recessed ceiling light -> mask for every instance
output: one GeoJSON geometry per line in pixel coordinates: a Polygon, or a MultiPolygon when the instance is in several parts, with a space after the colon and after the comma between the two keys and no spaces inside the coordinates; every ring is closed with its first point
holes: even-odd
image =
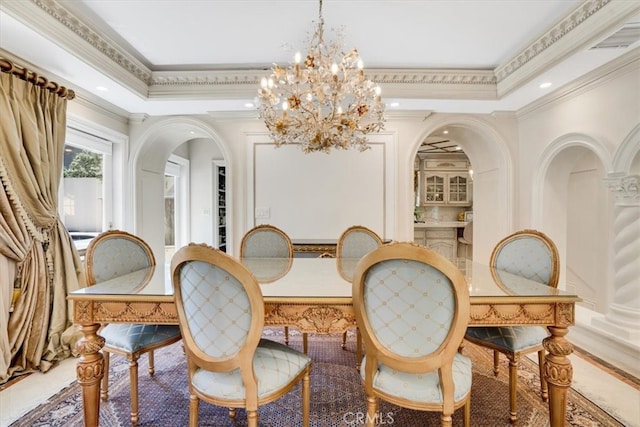
{"type": "Polygon", "coordinates": [[[444,134],[448,134],[448,130],[444,130],[443,133],[444,134]]]}
{"type": "Polygon", "coordinates": [[[461,148],[460,146],[456,146],[455,149],[456,150],[458,151],[462,149],[461,148]]]}
{"type": "Polygon", "coordinates": [[[249,103],[245,103],[244,106],[247,108],[253,108],[255,105],[253,103],[247,102],[249,103]]]}
{"type": "Polygon", "coordinates": [[[553,84],[550,82],[544,82],[539,85],[540,88],[543,89],[550,87],[553,84]]]}
{"type": "Polygon", "coordinates": [[[98,86],[97,85],[96,90],[105,92],[109,89],[103,86],[98,86]]]}
{"type": "Polygon", "coordinates": [[[393,108],[399,107],[400,103],[398,102],[392,102],[388,105],[393,108]]]}
{"type": "Polygon", "coordinates": [[[189,132],[191,135],[195,135],[195,131],[191,131],[189,132]]]}

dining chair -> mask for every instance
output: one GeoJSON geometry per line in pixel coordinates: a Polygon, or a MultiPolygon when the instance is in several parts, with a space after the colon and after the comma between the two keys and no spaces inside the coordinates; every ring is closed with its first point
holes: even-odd
{"type": "MultiPolygon", "coordinates": [[[[131,412],[131,420],[133,425],[137,424],[139,419],[138,402],[138,359],[143,354],[148,353],[148,369],[149,375],[154,375],[154,350],[175,343],[181,339],[180,328],[176,325],[138,324],[115,323],[106,325],[98,332],[106,340],[103,349],[104,369],[101,387],[101,399],[105,402],[108,398],[110,353],[118,354],[126,357],[129,361],[131,412]]],[[[127,232],[118,230],[110,230],[100,234],[91,241],[87,248],[84,261],[86,281],[89,286],[147,268],[155,266],[155,258],[150,247],[140,238],[127,232]]]]}
{"type": "MultiPolygon", "coordinates": [[[[548,388],[544,376],[544,359],[545,355],[542,341],[549,335],[546,329],[540,326],[502,326],[498,327],[469,327],[464,338],[471,342],[490,349],[494,351],[494,374],[499,375],[499,353],[505,354],[509,360],[510,422],[514,424],[517,420],[517,369],[520,356],[537,351],[541,386],[541,396],[543,401],[548,401],[548,388]]],[[[490,259],[490,264],[497,272],[504,271],[542,283],[554,288],[557,287],[559,276],[559,257],[557,249],[553,241],[541,231],[525,229],[514,233],[501,240],[493,249],[490,259]]]]}
{"type": "MultiPolygon", "coordinates": [[[[336,257],[339,264],[339,270],[342,275],[342,270],[340,266],[343,259],[357,259],[361,258],[369,252],[379,247],[383,244],[382,239],[373,230],[361,225],[354,225],[343,231],[338,240],[336,250],[336,257]]],[[[361,355],[361,339],[359,330],[356,327],[357,353],[358,361],[361,355]]],[[[342,338],[342,349],[346,347],[347,332],[344,332],[342,338]]],[[[352,279],[345,277],[349,281],[352,279]]]]}
{"type": "MultiPolygon", "coordinates": [[[[240,251],[240,258],[293,258],[293,245],[289,236],[282,230],[275,226],[268,224],[260,224],[247,231],[241,240],[240,251]]],[[[289,327],[284,326],[285,343],[289,345],[289,327]]],[[[307,353],[306,344],[306,334],[303,334],[303,340],[304,352],[307,353]]]]}
{"type": "Polygon", "coordinates": [[[470,306],[467,284],[461,271],[448,260],[433,250],[412,243],[398,242],[385,245],[365,255],[356,266],[353,282],[353,301],[356,319],[365,343],[365,354],[360,371],[367,399],[366,425],[370,427],[374,425],[380,399],[399,406],[416,410],[441,412],[441,426],[451,426],[453,411],[464,406],[464,426],[470,426],[470,401],[472,378],[472,364],[470,359],[457,351],[468,325],[470,306]]]}
{"type": "Polygon", "coordinates": [[[461,237],[458,237],[458,257],[461,258],[472,259],[473,232],[473,221],[469,221],[465,226],[461,237]]]}
{"type": "Polygon", "coordinates": [[[232,408],[229,416],[235,417],[235,408],[246,408],[248,427],[258,427],[258,407],[282,397],[301,382],[303,427],[309,426],[310,383],[311,359],[306,355],[282,344],[261,338],[264,326],[264,302],[258,282],[245,266],[225,253],[203,244],[191,244],[180,249],[172,258],[171,267],[175,301],[186,352],[189,390],[189,426],[198,426],[200,400],[216,405],[232,408]]]}

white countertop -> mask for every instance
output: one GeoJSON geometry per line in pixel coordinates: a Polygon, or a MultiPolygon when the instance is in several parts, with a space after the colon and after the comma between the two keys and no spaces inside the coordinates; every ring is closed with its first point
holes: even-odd
{"type": "Polygon", "coordinates": [[[449,228],[453,227],[458,228],[463,228],[469,223],[464,221],[442,221],[438,222],[430,221],[420,223],[414,223],[414,229],[433,228],[449,228]]]}

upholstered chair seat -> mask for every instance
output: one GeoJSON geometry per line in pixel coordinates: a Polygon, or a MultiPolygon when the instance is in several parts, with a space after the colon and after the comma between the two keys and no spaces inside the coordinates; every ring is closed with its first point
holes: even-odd
{"type": "Polygon", "coordinates": [[[301,383],[302,406],[302,423],[303,427],[309,426],[310,380],[311,360],[308,356],[285,345],[261,338],[264,325],[264,302],[258,282],[245,266],[225,253],[205,245],[192,244],[180,249],[173,257],[171,266],[175,300],[187,357],[187,370],[190,398],[190,426],[198,426],[200,399],[212,404],[230,408],[230,416],[235,417],[235,408],[245,408],[247,413],[247,426],[258,427],[258,407],[281,397],[301,383]]]}
{"type": "MultiPolygon", "coordinates": [[[[104,326],[99,333],[105,338],[105,344],[103,348],[104,370],[101,388],[101,400],[108,401],[110,353],[122,355],[129,360],[130,391],[131,405],[131,419],[133,426],[139,422],[138,393],[138,360],[141,355],[146,353],[148,357],[149,375],[154,375],[154,350],[175,343],[181,339],[180,329],[177,325],[131,324],[114,323],[104,326]]],[[[85,256],[85,272],[88,286],[147,269],[155,266],[155,258],[149,246],[140,238],[127,232],[116,230],[110,230],[99,235],[92,240],[87,248],[85,256]]]]}
{"type": "MultiPolygon", "coordinates": [[[[507,236],[498,243],[492,252],[490,260],[490,264],[494,270],[494,277],[500,282],[503,272],[519,276],[553,287],[557,286],[559,275],[559,258],[557,248],[551,239],[543,233],[535,230],[522,230],[507,236]]],[[[468,327],[465,337],[468,341],[493,350],[494,354],[494,375],[499,374],[499,353],[505,354],[509,361],[509,398],[510,404],[509,419],[512,424],[517,422],[517,398],[518,376],[517,369],[520,356],[537,351],[540,376],[541,390],[541,396],[543,400],[548,400],[548,389],[544,376],[544,350],[541,342],[549,335],[545,328],[538,326],[502,326],[498,327],[468,327]]]]}
{"type": "MultiPolygon", "coordinates": [[[[411,373],[399,371],[380,363],[373,379],[373,387],[383,393],[423,404],[436,404],[441,406],[444,402],[438,372],[434,371],[425,373],[411,373]]],[[[472,366],[471,359],[458,353],[454,357],[452,367],[454,390],[454,400],[458,401],[463,399],[470,393],[472,381],[472,366]]],[[[366,355],[361,365],[361,375],[364,381],[366,369],[366,355]]]]}
{"type": "MultiPolygon", "coordinates": [[[[263,399],[285,387],[290,381],[292,377],[296,377],[306,369],[310,362],[310,357],[294,350],[287,346],[270,340],[262,339],[259,343],[253,357],[253,366],[258,385],[257,395],[259,400],[263,399]]],[[[193,372],[192,385],[200,392],[219,399],[244,399],[247,392],[242,380],[242,373],[238,370],[226,372],[213,372],[198,368],[193,372]]]]}
{"type": "Polygon", "coordinates": [[[464,408],[464,426],[470,426],[470,402],[472,378],[472,363],[468,357],[458,352],[468,323],[470,309],[468,288],[461,271],[449,261],[434,251],[411,243],[392,243],[371,251],[360,260],[356,267],[353,280],[353,302],[357,322],[365,344],[365,356],[360,371],[367,398],[367,414],[365,419],[367,427],[373,427],[379,399],[410,409],[441,412],[441,426],[451,426],[453,411],[460,407],[464,408]]]}

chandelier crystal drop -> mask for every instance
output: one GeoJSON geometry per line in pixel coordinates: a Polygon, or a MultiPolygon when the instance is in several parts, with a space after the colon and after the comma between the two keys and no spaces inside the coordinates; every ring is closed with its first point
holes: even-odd
{"type": "Polygon", "coordinates": [[[276,146],[284,144],[299,144],[305,153],[322,151],[329,153],[331,148],[342,149],[356,148],[361,151],[369,149],[366,137],[369,133],[378,132],[384,128],[384,105],[382,101],[380,87],[364,76],[363,64],[355,48],[345,54],[338,40],[326,44],[323,37],[322,0],[319,2],[319,19],[310,42],[309,50],[304,58],[299,52],[294,55],[294,63],[285,68],[273,65],[271,77],[262,79],[258,95],[260,117],[265,123],[276,146]]]}

